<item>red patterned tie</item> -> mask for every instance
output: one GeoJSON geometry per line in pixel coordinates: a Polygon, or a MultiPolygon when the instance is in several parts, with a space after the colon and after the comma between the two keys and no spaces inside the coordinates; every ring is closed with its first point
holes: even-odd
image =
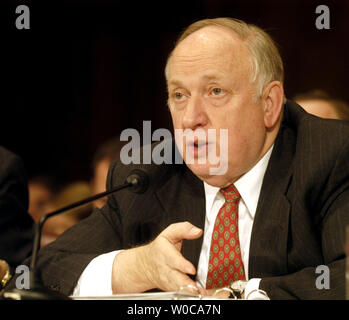
{"type": "Polygon", "coordinates": [[[238,280],[245,280],[245,274],[241,256],[238,229],[238,204],[241,197],[234,185],[220,190],[224,196],[225,202],[221,208],[217,216],[214,227],[212,237],[206,286],[207,289],[216,288],[220,288],[228,285],[232,282],[238,280]]]}

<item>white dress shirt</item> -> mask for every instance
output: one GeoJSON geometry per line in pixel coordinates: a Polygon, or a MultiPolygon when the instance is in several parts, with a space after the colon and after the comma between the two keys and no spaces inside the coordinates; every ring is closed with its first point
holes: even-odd
{"type": "MultiPolygon", "coordinates": [[[[248,279],[248,272],[249,252],[251,233],[255,214],[264,176],[271,154],[273,145],[256,165],[238,180],[234,184],[241,196],[238,210],[238,224],[242,261],[244,265],[246,280],[248,280],[245,290],[245,296],[259,287],[260,278],[248,279]]],[[[81,275],[73,293],[74,296],[106,296],[112,294],[111,277],[112,279],[112,266],[115,257],[121,250],[99,255],[90,262],[81,275]]],[[[209,185],[204,183],[206,206],[205,224],[203,238],[203,242],[200,255],[197,272],[196,282],[198,286],[205,288],[208,269],[209,257],[213,228],[218,213],[225,201],[224,196],[219,192],[220,188],[209,185]]],[[[258,292],[253,293],[256,299],[263,299],[263,296],[258,294],[258,292]]]]}

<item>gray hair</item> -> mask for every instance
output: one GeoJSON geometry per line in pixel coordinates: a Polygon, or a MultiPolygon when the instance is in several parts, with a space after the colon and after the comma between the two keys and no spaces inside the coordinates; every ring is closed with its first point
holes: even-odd
{"type": "MultiPolygon", "coordinates": [[[[252,79],[251,78],[252,83],[256,84],[258,97],[262,95],[264,89],[271,81],[278,81],[283,84],[284,78],[284,70],[282,60],[276,45],[270,36],[260,28],[256,26],[237,19],[229,18],[217,18],[213,19],[206,19],[197,21],[186,28],[175,43],[175,49],[179,43],[193,33],[207,26],[213,26],[224,27],[234,31],[245,44],[250,53],[250,59],[252,79]]],[[[173,52],[173,50],[168,57],[165,69],[166,78],[168,79],[168,65],[173,52]]]]}

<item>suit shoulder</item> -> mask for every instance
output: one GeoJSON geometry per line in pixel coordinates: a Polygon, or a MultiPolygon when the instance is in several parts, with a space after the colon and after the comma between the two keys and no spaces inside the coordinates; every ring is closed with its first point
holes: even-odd
{"type": "Polygon", "coordinates": [[[319,146],[326,144],[328,149],[336,149],[338,150],[343,148],[348,143],[349,133],[349,124],[347,121],[328,119],[324,119],[308,114],[303,117],[299,129],[300,138],[301,138],[310,145],[319,146]]]}
{"type": "Polygon", "coordinates": [[[166,141],[167,151],[172,150],[169,154],[165,156],[159,164],[155,163],[152,154],[155,148],[161,144],[155,143],[151,145],[145,146],[139,149],[133,150],[133,152],[140,152],[137,161],[123,161],[123,159],[115,161],[111,164],[108,175],[108,180],[112,187],[113,186],[124,183],[129,174],[136,169],[145,171],[148,175],[152,186],[157,187],[168,180],[170,176],[180,171],[186,166],[181,163],[176,165],[174,147],[172,141],[166,141]],[[144,157],[145,152],[148,154],[144,157]]]}
{"type": "Polygon", "coordinates": [[[16,173],[20,173],[21,175],[25,175],[24,166],[22,161],[20,157],[15,154],[7,149],[1,146],[0,147],[0,178],[4,178],[2,177],[11,174],[16,173]]]}
{"type": "Polygon", "coordinates": [[[108,179],[109,183],[112,182],[112,186],[123,184],[127,178],[133,170],[140,170],[145,171],[148,175],[150,180],[150,184],[155,187],[155,188],[164,183],[168,180],[168,178],[180,170],[179,165],[165,164],[124,164],[119,160],[112,163],[109,170],[108,175],[108,179]]]}
{"type": "Polygon", "coordinates": [[[297,140],[297,149],[301,148],[314,153],[318,151],[320,152],[324,149],[324,145],[332,151],[340,149],[347,143],[349,135],[349,122],[340,120],[328,119],[323,119],[308,113],[300,106],[292,101],[288,100],[285,106],[284,113],[283,125],[289,129],[291,129],[297,140]]]}
{"type": "Polygon", "coordinates": [[[11,162],[18,161],[20,158],[14,153],[10,151],[2,146],[0,146],[0,163],[11,162]]]}

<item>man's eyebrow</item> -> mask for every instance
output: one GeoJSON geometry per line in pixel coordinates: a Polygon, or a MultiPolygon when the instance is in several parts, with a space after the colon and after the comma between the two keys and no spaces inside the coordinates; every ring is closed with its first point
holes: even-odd
{"type": "MultiPolygon", "coordinates": [[[[214,74],[210,74],[202,76],[202,80],[206,81],[219,80],[220,78],[220,77],[214,74]]],[[[173,80],[169,80],[167,83],[168,87],[170,85],[180,86],[178,87],[184,87],[184,86],[183,82],[177,79],[171,79],[173,80]]]]}
{"type": "Polygon", "coordinates": [[[167,86],[173,85],[175,86],[184,87],[183,81],[182,83],[181,81],[176,79],[171,79],[173,80],[169,80],[167,83],[167,86]]]}
{"type": "Polygon", "coordinates": [[[209,74],[205,75],[201,78],[206,81],[219,80],[223,78],[219,76],[218,76],[215,74],[209,74]]]}

